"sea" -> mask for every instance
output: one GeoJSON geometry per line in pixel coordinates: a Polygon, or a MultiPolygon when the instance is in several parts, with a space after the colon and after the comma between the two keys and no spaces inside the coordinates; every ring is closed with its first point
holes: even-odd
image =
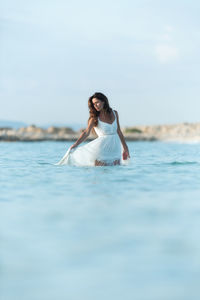
{"type": "Polygon", "coordinates": [[[131,158],[130,163],[124,166],[78,167],[55,165],[63,156],[71,144],[70,142],[0,142],[0,300],[172,300],[200,300],[200,143],[128,142],[131,158]]]}

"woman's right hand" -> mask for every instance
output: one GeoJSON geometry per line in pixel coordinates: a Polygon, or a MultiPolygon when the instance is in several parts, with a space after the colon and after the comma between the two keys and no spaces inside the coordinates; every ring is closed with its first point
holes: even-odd
{"type": "Polygon", "coordinates": [[[70,150],[75,149],[73,148],[77,147],[74,143],[70,148],[70,150]]]}

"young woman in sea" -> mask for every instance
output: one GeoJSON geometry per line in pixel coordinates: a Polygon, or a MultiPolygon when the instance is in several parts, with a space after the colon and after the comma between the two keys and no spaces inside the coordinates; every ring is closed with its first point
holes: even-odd
{"type": "Polygon", "coordinates": [[[57,165],[65,164],[81,166],[104,166],[119,165],[130,158],[129,150],[122,132],[120,128],[118,112],[110,107],[108,99],[103,93],[97,92],[90,97],[88,101],[89,113],[88,126],[82,133],[75,143],[69,148],[67,152],[57,165]],[[79,146],[90,134],[93,129],[99,137],[90,142],[82,146],[79,146]]]}

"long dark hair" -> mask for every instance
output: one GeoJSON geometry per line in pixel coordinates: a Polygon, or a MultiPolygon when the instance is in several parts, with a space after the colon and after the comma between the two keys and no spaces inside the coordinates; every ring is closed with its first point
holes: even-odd
{"type": "Polygon", "coordinates": [[[88,102],[89,112],[89,116],[88,123],[91,118],[95,119],[94,120],[94,126],[97,126],[98,124],[98,117],[100,113],[100,112],[96,110],[92,101],[93,98],[96,98],[101,101],[104,102],[104,110],[109,114],[110,114],[112,110],[109,104],[108,98],[102,93],[98,92],[96,92],[90,97],[89,98],[88,102]]]}

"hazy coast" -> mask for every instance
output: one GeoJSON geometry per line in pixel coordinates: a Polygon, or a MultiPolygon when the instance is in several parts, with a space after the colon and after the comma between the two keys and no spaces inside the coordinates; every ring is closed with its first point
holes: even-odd
{"type": "MultiPolygon", "coordinates": [[[[167,125],[145,125],[129,127],[122,128],[123,133],[126,139],[130,141],[165,141],[196,142],[200,142],[200,123],[179,123],[181,124],[167,125]]],[[[76,131],[70,128],[66,127],[50,127],[46,129],[41,128],[34,125],[20,128],[19,129],[7,128],[0,128],[0,141],[52,141],[72,141],[77,139],[80,135],[82,130],[76,131]]],[[[91,140],[97,136],[91,134],[88,139],[91,140]]]]}

